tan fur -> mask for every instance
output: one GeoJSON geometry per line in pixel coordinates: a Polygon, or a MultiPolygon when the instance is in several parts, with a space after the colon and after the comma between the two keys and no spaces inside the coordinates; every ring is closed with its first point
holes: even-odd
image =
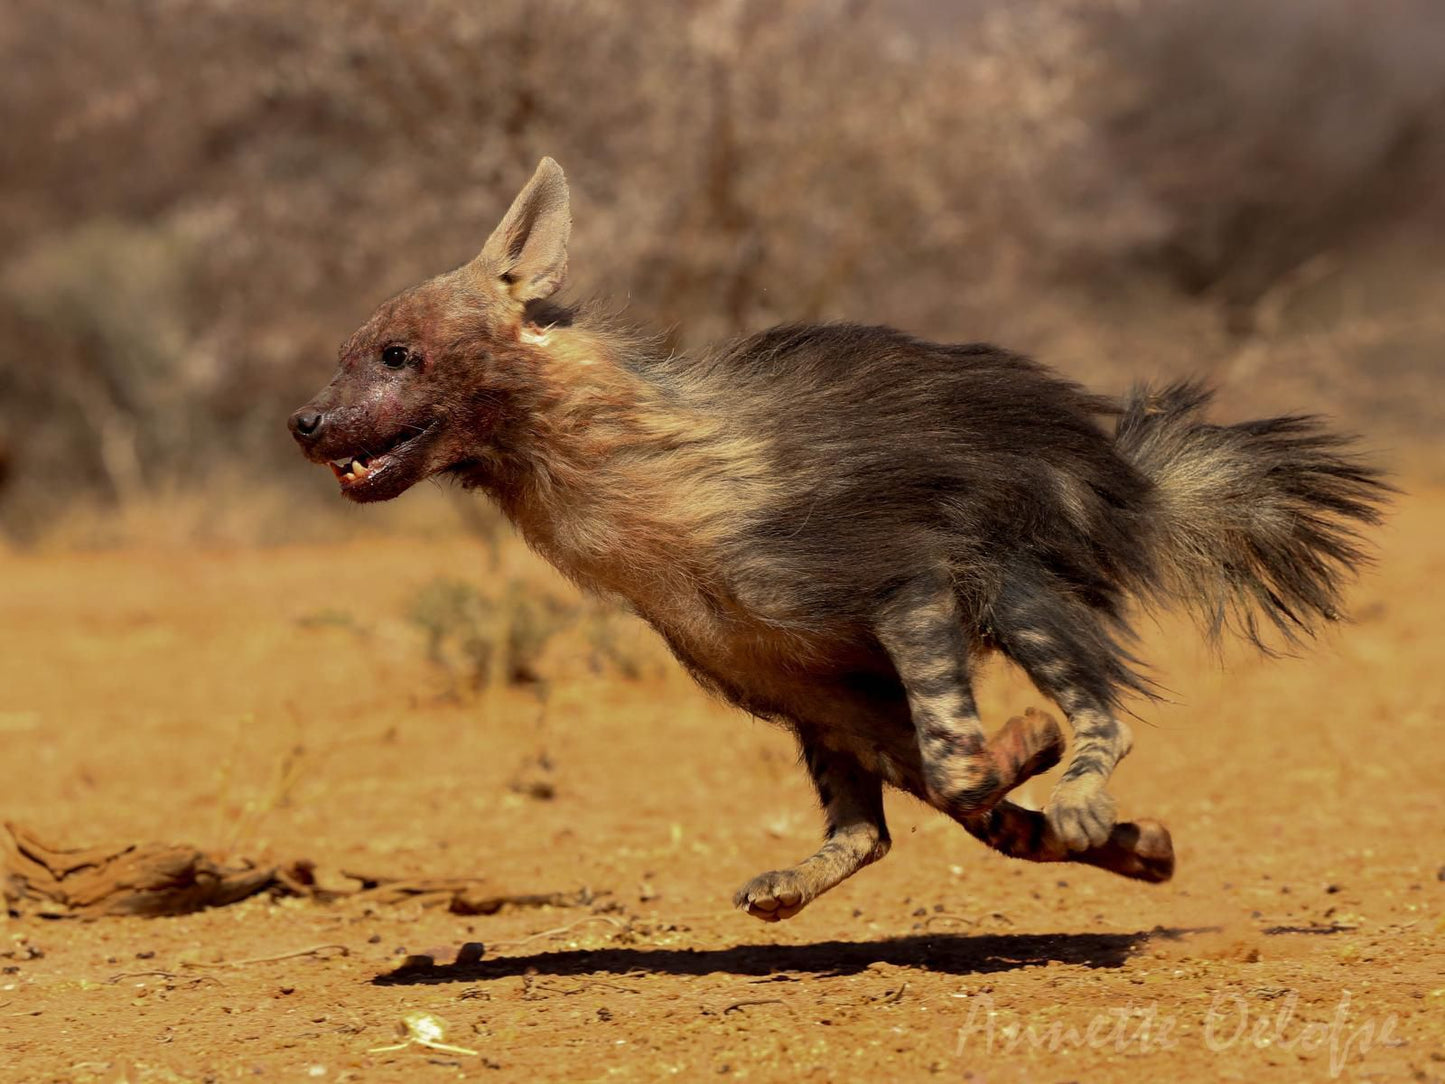
{"type": "Polygon", "coordinates": [[[769,448],[758,439],[729,433],[726,421],[662,401],[656,388],[629,374],[602,337],[578,328],[553,328],[542,343],[530,343],[534,371],[543,374],[545,390],[535,439],[531,485],[503,498],[506,510],[530,543],[572,579],[588,589],[623,599],[684,644],[695,657],[725,655],[721,669],[748,664],[751,650],[768,657],[809,655],[808,641],[795,630],[768,625],[734,597],[715,557],[719,548],[748,518],[751,510],[765,508],[774,497],[775,475],[768,465],[769,448]]]}

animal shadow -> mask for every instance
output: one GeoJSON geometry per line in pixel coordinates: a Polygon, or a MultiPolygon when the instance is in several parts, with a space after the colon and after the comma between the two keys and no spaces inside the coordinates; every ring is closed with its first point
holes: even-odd
{"type": "Polygon", "coordinates": [[[877,963],[955,975],[975,975],[1042,966],[1054,962],[1097,968],[1118,968],[1149,939],[1174,939],[1203,930],[1156,928],[1152,930],[1123,933],[960,935],[956,934],[918,934],[867,942],[831,940],[801,945],[742,945],[719,949],[657,949],[626,947],[548,952],[437,966],[405,966],[372,979],[376,985],[424,985],[486,981],[527,974],[543,974],[552,976],[654,974],[697,976],[722,973],[757,977],[797,971],[825,977],[856,974],[877,963]]]}

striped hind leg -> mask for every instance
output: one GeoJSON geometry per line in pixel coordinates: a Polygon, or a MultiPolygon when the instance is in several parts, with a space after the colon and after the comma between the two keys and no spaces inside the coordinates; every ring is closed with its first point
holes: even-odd
{"type": "Polygon", "coordinates": [[[874,631],[895,667],[905,692],[920,757],[923,799],[952,816],[986,809],[1009,789],[989,754],[971,686],[969,671],[970,647],[950,576],[941,571],[917,578],[899,589],[878,617],[874,631]]]}
{"type": "Polygon", "coordinates": [[[1116,717],[1113,708],[1120,688],[1142,688],[1143,682],[1129,670],[1127,656],[1105,628],[1099,615],[1063,592],[1046,590],[1026,581],[1013,583],[998,601],[993,616],[998,643],[1024,670],[1036,686],[1065,712],[1073,731],[1074,745],[1068,765],[1045,806],[1045,815],[1055,833],[1072,852],[1105,845],[1116,820],[1116,802],[1104,788],[1113,771],[1133,746],[1130,728],[1116,717]]]}
{"type": "Polygon", "coordinates": [[[886,856],[891,844],[884,816],[881,778],[865,769],[851,754],[829,750],[804,734],[803,757],[823,807],[827,824],[825,841],[815,853],[794,866],[757,875],[735,894],[734,905],[761,920],[772,921],[793,917],[811,901],[866,866],[886,856]]]}
{"type": "Polygon", "coordinates": [[[1078,700],[1065,694],[1059,701],[1067,713],[1074,733],[1075,743],[1069,763],[1046,803],[1045,815],[1055,831],[1071,850],[1079,851],[1102,845],[1108,840],[1116,821],[1117,809],[1115,799],[1104,788],[1115,767],[1132,748],[1132,735],[1129,727],[1098,704],[1078,700]]]}
{"type": "MultiPolygon", "coordinates": [[[[1074,740],[1069,762],[1046,802],[1044,814],[1054,832],[1072,852],[1103,846],[1109,839],[1117,817],[1117,803],[1105,787],[1117,764],[1131,751],[1133,738],[1129,726],[1116,718],[1103,698],[1092,693],[1086,683],[1066,680],[1073,667],[1059,657],[1042,661],[1028,654],[1024,666],[1036,685],[1062,708],[1070,723],[1074,740]]],[[[1044,650],[1039,643],[1032,650],[1044,650]]]]}

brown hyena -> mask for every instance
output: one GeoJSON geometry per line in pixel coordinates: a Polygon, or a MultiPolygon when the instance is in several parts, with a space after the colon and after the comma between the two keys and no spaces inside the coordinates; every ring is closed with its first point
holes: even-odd
{"type": "Polygon", "coordinates": [[[1232,626],[1258,642],[1261,617],[1292,638],[1336,616],[1341,579],[1362,560],[1354,528],[1375,522],[1387,486],[1310,418],[1284,417],[1221,427],[1201,418],[1208,395],[1193,384],[1137,390],[1122,402],[1090,394],[1028,359],[988,345],[935,345],[880,326],[784,326],[681,357],[583,307],[558,304],[570,227],[569,193],[560,167],[545,158],[474,261],[389,299],[342,347],[337,375],[289,424],[308,458],[332,465],[344,495],[358,502],[391,499],[422,479],[443,474],[490,494],[535,548],[581,586],[622,599],[654,626],[697,680],[745,710],[794,730],[827,818],[827,842],[798,866],[757,876],[738,893],[737,904],[762,919],[787,917],[889,849],[882,786],[897,786],[953,817],[984,842],[1018,858],[1083,861],[1143,880],[1165,880],[1173,867],[1168,834],[1152,823],[1118,824],[1105,781],[1132,744],[1119,702],[1152,689],[1131,651],[1126,605],[1185,605],[1213,632],[1232,626]],[[1006,801],[1008,788],[1059,760],[1062,740],[1051,718],[1030,714],[987,738],[970,684],[979,659],[996,650],[1016,662],[1068,718],[1076,738],[1072,757],[1042,814],[1006,801]]]}

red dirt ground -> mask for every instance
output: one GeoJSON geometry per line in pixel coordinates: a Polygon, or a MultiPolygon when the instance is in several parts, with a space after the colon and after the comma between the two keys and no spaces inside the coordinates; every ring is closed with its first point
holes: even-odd
{"type": "MultiPolygon", "coordinates": [[[[467,578],[488,593],[513,579],[562,598],[568,591],[516,545],[493,572],[473,541],[363,540],[335,548],[0,556],[0,796],[0,815],[67,843],[163,840],[267,860],[311,859],[333,880],[343,867],[407,876],[476,876],[501,894],[590,888],[592,905],[459,916],[415,903],[385,906],[262,898],[181,918],[81,921],[26,915],[0,925],[0,1080],[15,1081],[734,1079],[1019,1081],[1445,1080],[1445,737],[1445,637],[1435,593],[1445,581],[1445,490],[1406,497],[1384,536],[1380,567],[1353,592],[1356,620],[1303,659],[1266,662],[1233,650],[1223,671],[1176,626],[1146,629],[1152,655],[1180,703],[1152,707],[1114,787],[1125,815],[1157,816],[1173,829],[1180,866],[1172,884],[1144,886],[1081,867],[1011,864],[911,799],[890,799],[894,853],[786,923],[765,926],[729,908],[730,892],[750,875],[808,853],[819,824],[787,736],[704,697],[670,664],[646,630],[626,624],[621,645],[643,672],[636,681],[591,671],[580,632],[554,642],[539,665],[550,685],[454,697],[405,615],[422,585],[439,575],[467,578]],[[456,1053],[396,1044],[402,1014],[420,1010],[443,1018],[456,1053]],[[432,972],[392,974],[405,953],[435,955],[432,972]],[[468,941],[488,944],[482,963],[450,966],[468,941]],[[248,963],[327,944],[341,949],[248,963]]],[[[1039,698],[1000,666],[984,688],[988,716],[998,722],[1039,698]]]]}

